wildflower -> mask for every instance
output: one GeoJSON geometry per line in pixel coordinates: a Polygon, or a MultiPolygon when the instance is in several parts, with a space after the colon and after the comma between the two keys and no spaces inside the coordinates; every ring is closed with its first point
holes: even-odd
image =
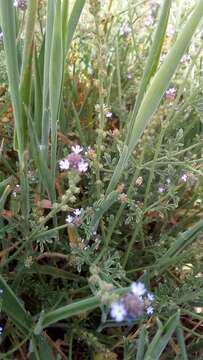
{"type": "Polygon", "coordinates": [[[3,327],[1,325],[0,327],[0,335],[2,335],[3,331],[3,327]]]}
{"type": "Polygon", "coordinates": [[[181,63],[181,64],[185,64],[189,62],[190,62],[191,58],[189,54],[185,54],[182,56],[181,63]]]}
{"type": "Polygon", "coordinates": [[[154,308],[151,306],[149,306],[146,311],[148,315],[152,315],[154,311],[154,308]]]}
{"type": "Polygon", "coordinates": [[[78,164],[78,170],[82,173],[87,171],[88,167],[88,162],[87,162],[82,159],[78,164]]]}
{"type": "Polygon", "coordinates": [[[146,289],[143,283],[139,282],[135,283],[137,282],[133,282],[131,285],[131,290],[133,294],[137,296],[141,296],[145,294],[146,293],[146,289]]]}
{"type": "Polygon", "coordinates": [[[77,145],[71,147],[72,150],[74,154],[79,154],[83,151],[83,147],[81,147],[81,146],[77,144],[77,145]]]}
{"type": "Polygon", "coordinates": [[[165,93],[165,95],[166,99],[171,100],[173,100],[175,98],[176,94],[176,89],[174,88],[169,88],[165,93]]]}
{"type": "Polygon", "coordinates": [[[150,293],[147,294],[147,298],[149,301],[153,301],[154,299],[154,295],[150,293]]]}
{"type": "Polygon", "coordinates": [[[0,42],[3,38],[3,32],[0,32],[0,42]]]}
{"type": "Polygon", "coordinates": [[[121,302],[117,301],[118,302],[113,302],[111,305],[111,313],[110,311],[111,316],[116,322],[120,322],[124,320],[127,315],[127,312],[124,305],[121,302]]]}
{"type": "Polygon", "coordinates": [[[24,11],[25,9],[26,11],[27,5],[27,0],[15,0],[13,4],[14,6],[15,7],[20,9],[24,11]]]}
{"type": "Polygon", "coordinates": [[[129,293],[131,294],[128,294],[121,299],[122,302],[125,306],[125,308],[127,312],[127,320],[133,320],[143,315],[144,311],[144,302],[142,298],[140,296],[133,294],[129,293]]]}
{"type": "Polygon", "coordinates": [[[162,186],[161,185],[158,189],[158,192],[161,193],[165,192],[165,188],[162,186]]]}
{"type": "Polygon", "coordinates": [[[81,209],[77,208],[79,209],[76,209],[73,211],[74,215],[79,216],[80,216],[81,212],[81,209]]]}
{"type": "Polygon", "coordinates": [[[112,111],[111,113],[110,111],[106,113],[106,118],[111,118],[113,114],[112,115],[112,111]]]}
{"type": "Polygon", "coordinates": [[[145,21],[145,26],[151,26],[153,23],[153,18],[150,14],[149,17],[148,15],[145,21]]]}
{"type": "Polygon", "coordinates": [[[187,174],[183,174],[180,179],[181,180],[184,182],[187,182],[188,178],[188,175],[187,174]]]}
{"type": "Polygon", "coordinates": [[[3,289],[0,289],[0,295],[3,294],[3,289]]]}
{"type": "Polygon", "coordinates": [[[59,166],[61,170],[68,170],[70,166],[70,164],[68,160],[69,159],[63,159],[65,160],[60,160],[59,162],[59,166]]]}
{"type": "Polygon", "coordinates": [[[73,223],[74,219],[74,217],[70,215],[69,214],[66,218],[66,223],[70,224],[73,223]]]}

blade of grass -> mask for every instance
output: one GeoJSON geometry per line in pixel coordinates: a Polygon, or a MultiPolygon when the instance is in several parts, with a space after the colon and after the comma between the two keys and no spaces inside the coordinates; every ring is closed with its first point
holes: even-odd
{"type": "Polygon", "coordinates": [[[16,296],[15,294],[10,287],[6,282],[0,274],[0,287],[3,291],[2,296],[2,311],[4,311],[20,330],[26,335],[30,331],[32,327],[32,323],[30,315],[27,313],[22,304],[16,296]]]}
{"type": "Polygon", "coordinates": [[[172,335],[176,329],[179,323],[179,319],[180,315],[179,310],[177,313],[170,317],[166,324],[165,324],[161,330],[157,332],[157,333],[154,337],[147,350],[143,359],[144,360],[159,360],[162,353],[166,347],[171,338],[172,335]]]}
{"type": "Polygon", "coordinates": [[[157,27],[156,28],[153,36],[152,43],[147,61],[145,67],[138,94],[133,111],[129,126],[128,141],[131,134],[132,129],[134,120],[137,114],[147,88],[151,79],[154,75],[156,71],[159,64],[160,56],[164,41],[170,12],[172,0],[165,0],[161,6],[160,10],[160,14],[157,27]]]}

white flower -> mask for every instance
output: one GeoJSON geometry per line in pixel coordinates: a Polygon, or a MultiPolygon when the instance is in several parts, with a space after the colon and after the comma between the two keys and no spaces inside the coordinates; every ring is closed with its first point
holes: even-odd
{"type": "Polygon", "coordinates": [[[133,294],[140,297],[141,296],[145,294],[146,290],[146,289],[143,283],[139,282],[133,282],[131,285],[131,290],[133,294]]]}
{"type": "Polygon", "coordinates": [[[71,148],[74,153],[77,154],[81,153],[83,151],[83,147],[82,147],[79,145],[74,145],[76,146],[72,146],[71,148]]]}
{"type": "Polygon", "coordinates": [[[81,212],[81,209],[77,208],[79,209],[76,209],[73,211],[74,215],[79,216],[80,216],[81,212]]]}
{"type": "Polygon", "coordinates": [[[147,309],[147,313],[148,315],[152,315],[154,311],[154,308],[151,306],[150,305],[147,309]]]}
{"type": "Polygon", "coordinates": [[[183,174],[181,177],[181,179],[183,182],[187,182],[188,176],[187,174],[183,174]]]}
{"type": "Polygon", "coordinates": [[[63,159],[65,160],[60,160],[59,162],[59,166],[61,170],[68,170],[70,166],[70,164],[68,160],[69,159],[63,159]]]}
{"type": "Polygon", "coordinates": [[[86,162],[83,160],[81,160],[78,164],[78,170],[81,172],[86,172],[88,168],[88,162],[86,162]]]}
{"type": "Polygon", "coordinates": [[[111,304],[111,310],[110,312],[111,316],[115,321],[120,322],[124,320],[127,314],[127,312],[124,306],[124,305],[119,302],[115,302],[111,304]]]}
{"type": "Polygon", "coordinates": [[[147,297],[149,301],[153,301],[154,299],[154,295],[150,293],[149,294],[148,292],[147,297]]]}
{"type": "Polygon", "coordinates": [[[73,222],[74,218],[70,215],[69,214],[66,218],[66,222],[69,224],[71,224],[73,222]]]}
{"type": "Polygon", "coordinates": [[[113,114],[112,115],[112,111],[111,113],[110,111],[106,113],[106,117],[109,118],[111,118],[113,114]]]}

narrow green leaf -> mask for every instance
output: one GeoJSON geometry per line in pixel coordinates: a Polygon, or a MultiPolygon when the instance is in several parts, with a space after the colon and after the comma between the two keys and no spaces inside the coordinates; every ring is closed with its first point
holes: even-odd
{"type": "Polygon", "coordinates": [[[166,324],[165,324],[160,332],[160,329],[154,337],[147,350],[143,359],[144,360],[159,360],[162,353],[166,347],[173,334],[179,323],[179,319],[180,315],[179,310],[177,313],[170,317],[166,324]]]}
{"type": "MultiPolygon", "coordinates": [[[[55,310],[49,312],[41,316],[40,322],[41,330],[51,324],[61,320],[64,319],[92,310],[98,307],[101,303],[101,299],[96,296],[94,296],[89,298],[75,302],[71,304],[66,305],[55,310]]],[[[127,288],[122,288],[114,290],[115,294],[122,295],[128,292],[129,291],[129,287],[127,288]]],[[[35,333],[38,333],[39,329],[38,323],[35,329],[35,333]]]]}
{"type": "Polygon", "coordinates": [[[164,0],[160,8],[160,14],[157,27],[156,28],[153,36],[152,43],[147,61],[145,67],[139,90],[134,109],[133,110],[132,119],[131,123],[129,127],[129,136],[131,135],[131,131],[133,126],[133,120],[135,120],[137,114],[140,106],[143,99],[144,94],[150,81],[150,80],[155,73],[159,64],[160,55],[162,49],[169,17],[171,6],[172,0],[164,0]]]}
{"type": "Polygon", "coordinates": [[[20,96],[22,104],[22,117],[23,131],[25,138],[26,144],[28,140],[28,135],[27,133],[28,129],[27,118],[26,113],[24,109],[29,107],[30,93],[31,88],[32,70],[32,63],[33,47],[35,23],[37,12],[37,4],[38,4],[37,0],[30,0],[28,3],[28,8],[26,14],[25,37],[24,43],[22,63],[20,79],[20,96]]]}
{"type": "Polygon", "coordinates": [[[188,359],[185,343],[184,335],[183,330],[181,325],[180,323],[176,330],[176,334],[177,340],[179,346],[180,352],[177,358],[177,360],[188,360],[188,359]]]}
{"type": "Polygon", "coordinates": [[[80,16],[82,11],[85,4],[86,0],[76,0],[75,2],[69,18],[68,25],[67,36],[67,40],[65,52],[66,54],[69,49],[74,35],[80,16]]]}
{"type": "Polygon", "coordinates": [[[143,360],[146,346],[148,340],[148,336],[146,328],[143,326],[141,330],[138,342],[137,354],[136,355],[136,360],[143,360]]]}
{"type": "Polygon", "coordinates": [[[51,123],[51,166],[52,180],[54,183],[55,176],[56,162],[57,140],[57,124],[60,105],[61,90],[63,75],[63,47],[62,24],[61,0],[56,0],[55,9],[55,13],[53,33],[52,42],[50,63],[49,84],[50,101],[51,123]]]}
{"type": "Polygon", "coordinates": [[[23,306],[10,287],[6,282],[0,274],[0,287],[3,291],[2,296],[2,311],[4,311],[15,324],[25,335],[32,330],[32,323],[30,315],[27,313],[23,306]]]}

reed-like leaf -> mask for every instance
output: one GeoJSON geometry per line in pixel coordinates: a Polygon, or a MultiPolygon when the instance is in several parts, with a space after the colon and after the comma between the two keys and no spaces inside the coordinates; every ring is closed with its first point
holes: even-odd
{"type": "Polygon", "coordinates": [[[143,358],[143,360],[159,360],[162,353],[166,347],[171,338],[172,335],[176,329],[179,323],[179,318],[180,316],[179,311],[177,313],[170,317],[166,324],[165,324],[161,330],[162,331],[158,330],[157,334],[155,335],[146,352],[143,358]]]}
{"type": "Polygon", "coordinates": [[[132,131],[133,123],[135,119],[146,90],[151,78],[152,78],[156,71],[159,64],[160,56],[164,41],[170,12],[172,0],[164,0],[161,6],[160,10],[160,14],[157,26],[153,35],[152,43],[147,61],[144,70],[138,94],[136,100],[132,115],[131,121],[129,125],[128,137],[127,141],[128,141],[132,131]]]}
{"type": "Polygon", "coordinates": [[[3,290],[2,295],[2,311],[4,311],[15,324],[25,335],[32,330],[32,321],[30,315],[27,313],[19,299],[16,296],[10,287],[6,282],[0,274],[0,289],[2,289],[3,290]]]}
{"type": "Polygon", "coordinates": [[[51,51],[50,65],[49,82],[50,105],[51,121],[51,167],[52,181],[55,182],[56,157],[57,145],[57,126],[59,110],[60,106],[61,88],[63,76],[63,44],[62,25],[62,21],[61,0],[56,0],[55,9],[55,14],[53,32],[51,51]]]}

